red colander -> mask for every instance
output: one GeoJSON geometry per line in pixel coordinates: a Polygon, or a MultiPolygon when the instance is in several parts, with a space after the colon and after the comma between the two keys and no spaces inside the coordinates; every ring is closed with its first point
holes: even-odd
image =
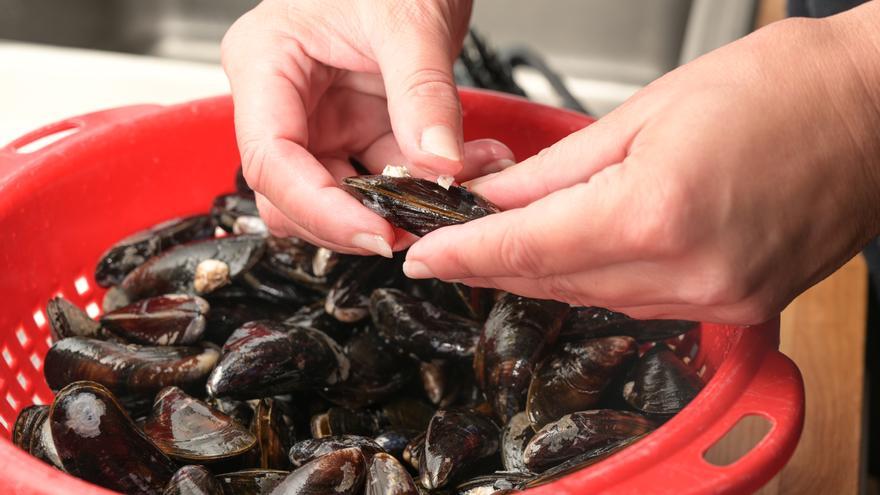
{"type": "MultiPolygon", "coordinates": [[[[33,403],[49,403],[53,397],[42,376],[43,358],[50,344],[45,307],[47,299],[60,294],[97,316],[104,291],[94,284],[92,274],[99,255],[113,242],[167,218],[207,211],[215,195],[232,189],[239,157],[234,138],[231,98],[219,97],[168,107],[149,105],[126,107],[66,119],[25,135],[0,150],[0,437],[0,485],[5,493],[40,494],[111,493],[106,490],[71,477],[27,455],[9,442],[10,431],[19,410],[33,403]],[[67,129],[75,132],[32,153],[21,152],[22,146],[67,129]]],[[[761,325],[746,327],[703,324],[699,330],[699,345],[690,363],[702,373],[708,384],[686,409],[637,444],[593,466],[530,492],[535,494],[660,493],[678,494],[739,493],[754,491],[779,471],[793,453],[802,428],[804,409],[803,382],[795,365],[778,351],[779,319],[761,325]],[[704,460],[704,452],[747,415],[759,415],[770,422],[770,432],[746,454],[728,466],[717,466],[704,460]]],[[[461,91],[466,139],[492,137],[509,144],[519,160],[530,155],[593,121],[585,116],[486,91],[461,91]]]]}

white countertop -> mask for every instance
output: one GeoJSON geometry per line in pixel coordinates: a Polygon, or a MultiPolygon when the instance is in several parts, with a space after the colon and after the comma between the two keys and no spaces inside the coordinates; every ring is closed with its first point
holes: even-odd
{"type": "Polygon", "coordinates": [[[170,104],[229,92],[228,81],[219,65],[179,61],[143,56],[0,41],[0,146],[35,128],[64,118],[107,108],[144,103],[170,104]]]}

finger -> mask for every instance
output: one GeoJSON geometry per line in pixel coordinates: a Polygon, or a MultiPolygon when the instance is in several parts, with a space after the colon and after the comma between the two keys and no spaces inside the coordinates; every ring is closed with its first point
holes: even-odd
{"type": "Polygon", "coordinates": [[[593,174],[606,167],[624,161],[628,146],[638,128],[615,115],[610,116],[570,135],[522,162],[501,172],[476,179],[466,185],[473,191],[484,196],[504,209],[522,207],[554,191],[588,181],[593,174]]]}
{"type": "Polygon", "coordinates": [[[453,76],[453,63],[455,56],[451,34],[443,27],[424,24],[434,19],[419,18],[409,13],[417,9],[400,9],[398,18],[392,20],[391,31],[374,50],[384,79],[392,128],[403,153],[413,163],[436,175],[455,175],[460,171],[463,153],[461,108],[453,76]]]}
{"type": "MultiPolygon", "coordinates": [[[[497,172],[513,165],[513,152],[505,145],[499,141],[492,139],[480,139],[465,143],[464,150],[463,169],[455,179],[461,182],[489,173],[497,172]]],[[[406,164],[412,174],[417,177],[435,177],[435,174],[409,162],[402,153],[393,134],[389,133],[379,138],[357,157],[374,173],[381,173],[385,166],[391,164],[406,164]]]]}

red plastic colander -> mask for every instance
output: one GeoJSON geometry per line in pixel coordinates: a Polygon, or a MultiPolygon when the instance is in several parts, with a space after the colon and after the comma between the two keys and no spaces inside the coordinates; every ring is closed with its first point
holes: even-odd
{"type": "MultiPolygon", "coordinates": [[[[134,232],[171,217],[207,211],[215,195],[232,189],[239,157],[234,138],[231,99],[225,96],[169,107],[149,105],[120,108],[67,119],[29,133],[0,150],[0,435],[0,485],[5,493],[42,494],[111,493],[51,468],[10,444],[10,431],[19,410],[32,403],[49,403],[53,397],[42,376],[43,358],[50,344],[45,308],[46,300],[60,293],[96,317],[104,291],[94,284],[92,274],[99,255],[112,243],[134,232]],[[23,146],[67,129],[75,132],[30,154],[19,151],[23,146]]],[[[795,365],[778,351],[778,319],[759,326],[743,327],[703,324],[699,331],[699,345],[690,363],[708,380],[704,389],[687,408],[635,446],[558,481],[531,491],[536,494],[657,493],[742,493],[757,489],[783,467],[795,448],[804,422],[803,382],[795,365]],[[716,466],[704,460],[704,452],[748,414],[764,417],[771,425],[769,432],[753,449],[729,466],[716,466]]],[[[521,160],[568,134],[593,122],[585,116],[489,92],[461,91],[466,139],[492,137],[507,143],[521,160]]]]}

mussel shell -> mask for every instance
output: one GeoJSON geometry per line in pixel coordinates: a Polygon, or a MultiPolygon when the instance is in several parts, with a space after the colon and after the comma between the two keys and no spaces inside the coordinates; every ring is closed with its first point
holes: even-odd
{"type": "Polygon", "coordinates": [[[184,462],[207,462],[234,457],[252,449],[256,444],[256,437],[245,427],[227,415],[212,408],[204,402],[188,395],[178,388],[171,386],[160,391],[155,400],[152,411],[143,426],[144,433],[167,455],[173,459],[184,462]]]}
{"type": "Polygon", "coordinates": [[[565,338],[572,337],[577,339],[613,336],[630,336],[640,343],[666,340],[686,333],[700,326],[698,322],[682,320],[638,320],[630,318],[624,314],[597,307],[582,307],[571,310],[562,327],[560,335],[565,338]]]}
{"type": "Polygon", "coordinates": [[[253,407],[247,402],[228,398],[210,397],[205,401],[210,407],[231,417],[240,424],[246,426],[250,425],[253,419],[254,411],[253,407]]]}
{"type": "Polygon", "coordinates": [[[254,411],[254,418],[251,426],[251,430],[257,438],[257,447],[250,454],[253,463],[264,469],[285,469],[289,468],[288,452],[293,442],[290,433],[290,425],[285,421],[281,408],[277,405],[275,399],[265,398],[258,401],[254,411]]]}
{"type": "Polygon", "coordinates": [[[498,472],[473,478],[456,486],[456,493],[459,495],[483,495],[487,494],[496,495],[500,492],[503,493],[509,490],[518,491],[519,487],[529,480],[531,476],[519,473],[503,472],[498,472]]]}
{"type": "Polygon", "coordinates": [[[239,283],[246,288],[252,296],[272,303],[299,306],[310,304],[320,299],[320,294],[304,286],[281,278],[269,271],[262,265],[258,265],[241,275],[239,283]]]}
{"type": "Polygon", "coordinates": [[[376,453],[369,461],[366,480],[365,495],[418,495],[418,490],[414,481],[410,475],[400,462],[391,455],[384,453],[376,453]]]}
{"type": "Polygon", "coordinates": [[[24,408],[20,411],[13,425],[12,434],[12,443],[25,451],[29,451],[29,447],[32,439],[39,434],[40,427],[48,414],[49,406],[43,405],[32,405],[24,408]]]}
{"type": "Polygon", "coordinates": [[[413,437],[405,447],[401,455],[401,459],[415,470],[419,469],[421,457],[424,451],[426,431],[413,437]]]}
{"type": "Polygon", "coordinates": [[[317,458],[295,470],[277,486],[272,493],[282,495],[324,495],[329,494],[350,495],[359,494],[363,488],[366,475],[366,466],[364,457],[359,448],[347,448],[332,452],[317,458]]]}
{"type": "Polygon", "coordinates": [[[667,419],[680,411],[702,390],[703,383],[697,373],[683,362],[665,344],[658,344],[647,351],[637,362],[631,373],[629,381],[624,385],[623,396],[627,403],[637,411],[659,420],[667,419]]]}
{"type": "Polygon", "coordinates": [[[375,412],[364,409],[351,409],[340,407],[332,407],[324,413],[313,416],[310,422],[310,429],[313,438],[321,438],[329,436],[351,435],[372,436],[380,430],[379,421],[375,412]]]}
{"type": "Polygon", "coordinates": [[[424,361],[436,358],[445,359],[460,359],[472,357],[480,334],[480,323],[445,311],[425,301],[418,300],[399,290],[382,288],[375,290],[370,299],[370,311],[374,325],[385,339],[424,361]]]}
{"type": "Polygon", "coordinates": [[[200,239],[205,239],[211,237],[214,231],[213,223],[208,215],[196,215],[188,217],[173,219],[159,224],[149,229],[134,234],[116,243],[102,255],[95,269],[95,280],[101,287],[109,287],[120,283],[126,275],[152,257],[173,246],[200,239]]]}
{"type": "Polygon", "coordinates": [[[435,359],[428,362],[424,362],[420,363],[419,374],[425,394],[431,402],[439,407],[443,408],[447,407],[453,403],[457,397],[460,386],[459,381],[455,379],[454,374],[455,367],[453,362],[435,359]]]}
{"type": "Polygon", "coordinates": [[[324,301],[319,301],[309,305],[303,306],[288,317],[282,321],[287,328],[300,327],[305,327],[317,329],[323,332],[338,342],[343,342],[351,336],[354,327],[340,321],[325,311],[324,305],[324,301]]]}
{"type": "Polygon", "coordinates": [[[71,337],[55,342],[46,355],[44,370],[46,380],[51,390],[58,390],[74,381],[87,380],[99,383],[116,394],[152,394],[169,385],[176,385],[186,390],[200,389],[221,355],[216,348],[204,346],[142,346],[134,344],[122,344],[80,337],[71,337]]]}
{"type": "Polygon", "coordinates": [[[119,405],[109,390],[95,382],[75,382],[59,391],[48,415],[53,439],[60,459],[66,471],[84,480],[111,489],[127,493],[157,493],[162,491],[177,469],[174,463],[135,426],[119,405]]]}
{"type": "Polygon", "coordinates": [[[163,495],[224,495],[223,487],[210,471],[201,466],[195,465],[188,465],[182,467],[176,471],[166,486],[163,495]]]}
{"type": "Polygon", "coordinates": [[[58,454],[52,434],[50,422],[48,420],[48,409],[44,414],[40,414],[41,418],[38,423],[38,429],[34,432],[34,436],[31,438],[28,450],[33,456],[63,471],[64,467],[58,454]]]}
{"type": "Polygon", "coordinates": [[[408,444],[417,436],[424,433],[416,430],[400,429],[392,429],[384,431],[373,439],[378,446],[384,451],[402,460],[403,460],[402,454],[408,444]]]}
{"type": "Polygon", "coordinates": [[[359,448],[367,458],[384,450],[372,439],[364,436],[354,435],[339,435],[308,439],[297,442],[290,449],[288,455],[293,466],[298,467],[311,461],[316,458],[334,451],[349,448],[359,448]]]}
{"type": "Polygon", "coordinates": [[[206,329],[203,337],[209,341],[221,346],[225,343],[233,332],[247,322],[261,320],[281,321],[298,313],[285,305],[277,304],[253,297],[248,294],[241,297],[218,297],[216,292],[207,298],[212,308],[207,316],[206,329]]]}
{"type": "Polygon", "coordinates": [[[423,179],[408,177],[392,177],[381,175],[346,177],[342,182],[342,188],[358,199],[366,206],[387,220],[393,225],[418,236],[422,236],[441,227],[462,223],[501,211],[498,207],[487,200],[470,192],[465,188],[453,185],[446,190],[435,182],[423,179]]]}
{"type": "Polygon", "coordinates": [[[474,368],[478,382],[485,393],[502,423],[506,423],[514,414],[525,409],[526,397],[533,371],[547,347],[554,343],[569,306],[553,301],[531,299],[511,294],[504,294],[493,308],[484,325],[474,358],[474,368]]]}
{"type": "Polygon", "coordinates": [[[605,409],[599,409],[568,414],[538,430],[526,446],[523,453],[523,462],[531,472],[541,472],[553,466],[579,455],[592,453],[597,456],[604,453],[607,448],[619,442],[642,436],[655,428],[655,423],[638,413],[605,409]]]}
{"type": "Polygon", "coordinates": [[[567,475],[575,472],[602,461],[642,439],[647,434],[643,434],[615,442],[605,447],[585,452],[569,459],[546,470],[534,477],[526,481],[520,488],[532,488],[546,484],[557,480],[567,475]]]}
{"type": "Polygon", "coordinates": [[[346,261],[351,261],[353,257],[336,252],[324,247],[319,247],[315,252],[312,258],[312,275],[319,277],[333,277],[341,267],[345,266],[346,261]]]}
{"type": "Polygon", "coordinates": [[[424,450],[420,456],[419,473],[421,484],[429,490],[442,487],[473,466],[475,462],[496,454],[498,450],[500,433],[499,428],[488,418],[483,415],[461,410],[438,410],[431,420],[426,433],[424,450]]]}
{"type": "Polygon", "coordinates": [[[198,241],[175,247],[152,258],[129,273],[119,286],[131,302],[153,296],[172,293],[201,294],[213,291],[248,271],[262,257],[265,242],[263,236],[243,235],[198,241]],[[210,282],[200,286],[198,278],[200,267],[211,261],[219,267],[225,264],[225,270],[218,274],[213,274],[217,279],[210,278],[210,282]]]}
{"type": "Polygon", "coordinates": [[[608,385],[636,359],[638,350],[635,340],[630,337],[618,336],[582,340],[565,343],[540,363],[534,371],[528,393],[526,410],[532,425],[536,429],[569,413],[592,409],[599,403],[608,385]]]}
{"type": "Polygon", "coordinates": [[[468,319],[483,321],[486,317],[494,304],[493,290],[475,288],[459,283],[452,283],[441,281],[437,279],[410,280],[411,286],[410,293],[417,298],[429,301],[435,306],[468,319]]]}
{"type": "Polygon", "coordinates": [[[105,331],[101,328],[101,324],[89,317],[87,313],[63,297],[58,296],[49,300],[46,309],[48,317],[50,334],[54,342],[66,338],[76,336],[105,339],[105,331]]]}
{"type": "Polygon", "coordinates": [[[227,232],[232,233],[236,219],[243,216],[259,217],[259,212],[256,205],[253,193],[237,193],[225,194],[216,197],[210,211],[211,217],[215,224],[227,232]]]}
{"type": "Polygon", "coordinates": [[[425,430],[435,413],[435,408],[421,400],[406,397],[402,397],[383,405],[378,412],[378,420],[381,428],[407,429],[421,431],[425,430]]]}
{"type": "Polygon", "coordinates": [[[269,321],[256,321],[247,323],[235,331],[223,347],[223,357],[208,379],[207,390],[210,396],[226,396],[239,399],[257,398],[320,386],[332,385],[348,377],[349,364],[338,344],[320,331],[307,328],[296,328],[289,330],[277,323],[269,321]]]}
{"type": "Polygon", "coordinates": [[[400,272],[400,259],[389,259],[378,256],[358,258],[351,263],[339,276],[327,293],[325,301],[325,308],[326,312],[342,322],[355,323],[369,316],[370,312],[370,296],[374,289],[381,287],[388,287],[393,283],[394,279],[400,272]]]}
{"type": "Polygon", "coordinates": [[[254,193],[253,189],[249,185],[245,177],[244,176],[243,167],[239,166],[236,172],[235,181],[235,188],[236,192],[244,194],[248,194],[253,195],[254,193]]]}
{"type": "Polygon", "coordinates": [[[190,345],[199,341],[205,329],[209,304],[201,297],[181,294],[171,294],[145,299],[103,315],[100,320],[101,325],[129,342],[152,345],[190,345]]]}
{"type": "MultiPolygon", "coordinates": [[[[325,291],[329,288],[328,283],[328,278],[326,274],[316,275],[313,270],[314,257],[320,248],[295,237],[277,237],[271,236],[267,238],[265,258],[260,262],[263,267],[278,276],[290,281],[316,290],[325,291]]],[[[322,264],[319,268],[326,268],[322,264]]]]}
{"type": "Polygon", "coordinates": [[[248,469],[239,471],[224,473],[216,476],[217,479],[224,488],[224,493],[228,494],[243,495],[269,495],[291,472],[283,470],[259,469],[248,469]]]}
{"type": "Polygon", "coordinates": [[[534,435],[535,431],[532,427],[527,414],[523,411],[513,416],[504,428],[502,432],[501,441],[501,458],[504,469],[508,471],[524,473],[528,471],[523,460],[523,454],[525,447],[534,435]]]}

